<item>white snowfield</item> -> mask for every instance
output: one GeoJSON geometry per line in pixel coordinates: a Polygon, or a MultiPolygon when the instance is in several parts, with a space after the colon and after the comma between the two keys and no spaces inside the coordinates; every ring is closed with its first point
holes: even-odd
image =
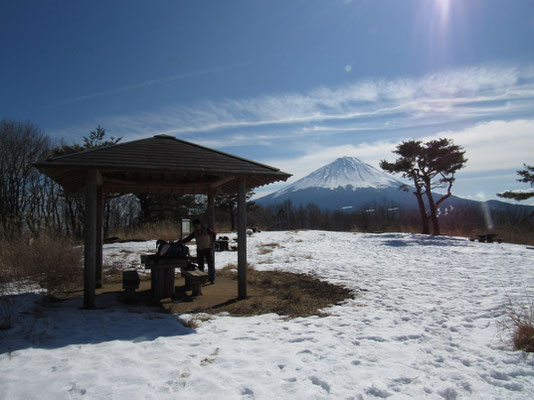
{"type": "MultiPolygon", "coordinates": [[[[287,320],[274,314],[243,318],[218,315],[204,322],[195,330],[183,327],[177,320],[194,317],[190,315],[167,315],[121,304],[112,297],[98,298],[99,310],[80,310],[81,300],[50,304],[40,302],[41,294],[28,294],[20,297],[21,311],[17,327],[0,333],[0,399],[371,399],[380,398],[403,399],[534,399],[534,362],[532,356],[513,351],[500,339],[498,322],[504,317],[504,305],[509,297],[519,301],[534,284],[534,251],[520,245],[478,243],[455,237],[432,237],[408,234],[361,234],[315,231],[263,232],[248,238],[248,260],[258,268],[310,273],[330,282],[346,286],[354,291],[354,298],[326,310],[330,316],[287,320]],[[278,243],[271,253],[259,254],[260,245],[278,243]]],[[[130,257],[133,263],[138,263],[138,252],[150,250],[155,242],[106,245],[106,263],[130,257]]],[[[218,268],[236,260],[236,252],[217,253],[218,268]]]]}

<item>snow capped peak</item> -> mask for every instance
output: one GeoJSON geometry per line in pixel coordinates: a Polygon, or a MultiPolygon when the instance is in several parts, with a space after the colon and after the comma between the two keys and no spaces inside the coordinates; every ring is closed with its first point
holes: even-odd
{"type": "Polygon", "coordinates": [[[278,192],[275,196],[308,188],[323,188],[332,189],[342,188],[354,190],[360,188],[372,188],[379,189],[389,187],[397,187],[403,183],[372,166],[354,157],[343,157],[337,159],[333,162],[318,169],[278,192]]]}

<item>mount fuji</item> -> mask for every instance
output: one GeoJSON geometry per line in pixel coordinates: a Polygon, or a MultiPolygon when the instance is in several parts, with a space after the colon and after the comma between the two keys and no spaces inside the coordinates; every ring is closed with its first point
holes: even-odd
{"type": "MultiPolygon", "coordinates": [[[[380,207],[392,208],[397,207],[403,210],[417,210],[417,202],[413,192],[413,187],[408,186],[408,191],[399,190],[402,182],[364,162],[354,157],[343,157],[314,171],[308,175],[280,190],[255,200],[261,206],[273,206],[281,204],[288,200],[295,206],[314,204],[321,209],[355,211],[380,207]]],[[[443,204],[444,208],[459,209],[466,206],[481,208],[485,213],[502,212],[513,212],[519,215],[525,215],[534,212],[534,207],[525,205],[513,204],[495,200],[481,202],[462,198],[452,195],[443,204]]],[[[437,198],[441,197],[439,193],[435,193],[437,198]]]]}
{"type": "Polygon", "coordinates": [[[311,188],[322,188],[334,190],[340,188],[352,188],[352,190],[367,188],[381,189],[389,187],[398,187],[403,183],[389,175],[354,157],[342,157],[329,164],[318,169],[278,192],[278,195],[299,190],[311,188]]]}
{"type": "Polygon", "coordinates": [[[294,205],[305,205],[312,202],[323,209],[356,209],[367,206],[380,205],[406,207],[412,208],[417,205],[411,191],[407,192],[398,189],[404,183],[355,157],[342,157],[329,164],[322,167],[282,189],[256,200],[258,204],[265,206],[279,204],[289,199],[294,205]]]}

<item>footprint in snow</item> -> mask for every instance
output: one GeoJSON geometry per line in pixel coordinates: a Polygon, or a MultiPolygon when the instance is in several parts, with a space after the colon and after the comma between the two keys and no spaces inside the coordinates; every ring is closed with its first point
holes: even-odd
{"type": "Polygon", "coordinates": [[[70,393],[74,395],[85,395],[87,391],[84,389],[78,386],[77,383],[73,382],[72,384],[71,382],[71,388],[67,391],[70,393]]]}
{"type": "Polygon", "coordinates": [[[361,337],[358,337],[359,340],[369,340],[379,342],[386,342],[387,340],[379,336],[365,336],[361,337]]]}
{"type": "Polygon", "coordinates": [[[289,343],[298,343],[302,342],[307,341],[315,342],[316,340],[312,337],[299,337],[301,338],[297,338],[289,340],[289,343]]]}
{"type": "Polygon", "coordinates": [[[314,376],[313,376],[309,378],[314,385],[318,385],[319,386],[328,393],[330,393],[330,385],[326,382],[314,376]]]}
{"type": "Polygon", "coordinates": [[[254,398],[254,393],[252,389],[246,387],[241,390],[241,396],[244,396],[244,398],[254,398]]]}
{"type": "Polygon", "coordinates": [[[385,398],[392,396],[392,393],[390,393],[386,390],[383,390],[378,388],[374,386],[368,387],[365,391],[366,394],[371,395],[376,397],[385,398]]]}

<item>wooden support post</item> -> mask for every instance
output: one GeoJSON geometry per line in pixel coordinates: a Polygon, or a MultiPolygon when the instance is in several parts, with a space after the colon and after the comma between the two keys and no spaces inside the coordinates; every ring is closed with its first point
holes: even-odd
{"type": "Polygon", "coordinates": [[[84,308],[91,309],[95,309],[95,296],[96,258],[97,236],[97,185],[98,171],[89,171],[88,173],[85,191],[85,210],[84,233],[85,238],[84,257],[84,308]]]}
{"type": "Polygon", "coordinates": [[[97,186],[96,209],[96,245],[95,258],[96,262],[95,267],[95,282],[96,288],[102,288],[102,275],[103,253],[103,208],[104,204],[103,200],[102,185],[97,186]]]}
{"type": "Polygon", "coordinates": [[[215,194],[213,189],[209,189],[208,194],[208,202],[207,213],[208,219],[207,223],[208,227],[212,228],[213,230],[215,227],[215,194]]]}
{"type": "Polygon", "coordinates": [[[247,296],[247,260],[246,219],[246,177],[241,177],[239,181],[238,204],[238,299],[245,299],[247,296]]]}
{"type": "MultiPolygon", "coordinates": [[[[215,230],[215,190],[210,188],[208,191],[208,227],[214,230],[215,230]]],[[[214,267],[215,269],[215,250],[213,245],[211,251],[211,256],[213,261],[214,267]]]]}

